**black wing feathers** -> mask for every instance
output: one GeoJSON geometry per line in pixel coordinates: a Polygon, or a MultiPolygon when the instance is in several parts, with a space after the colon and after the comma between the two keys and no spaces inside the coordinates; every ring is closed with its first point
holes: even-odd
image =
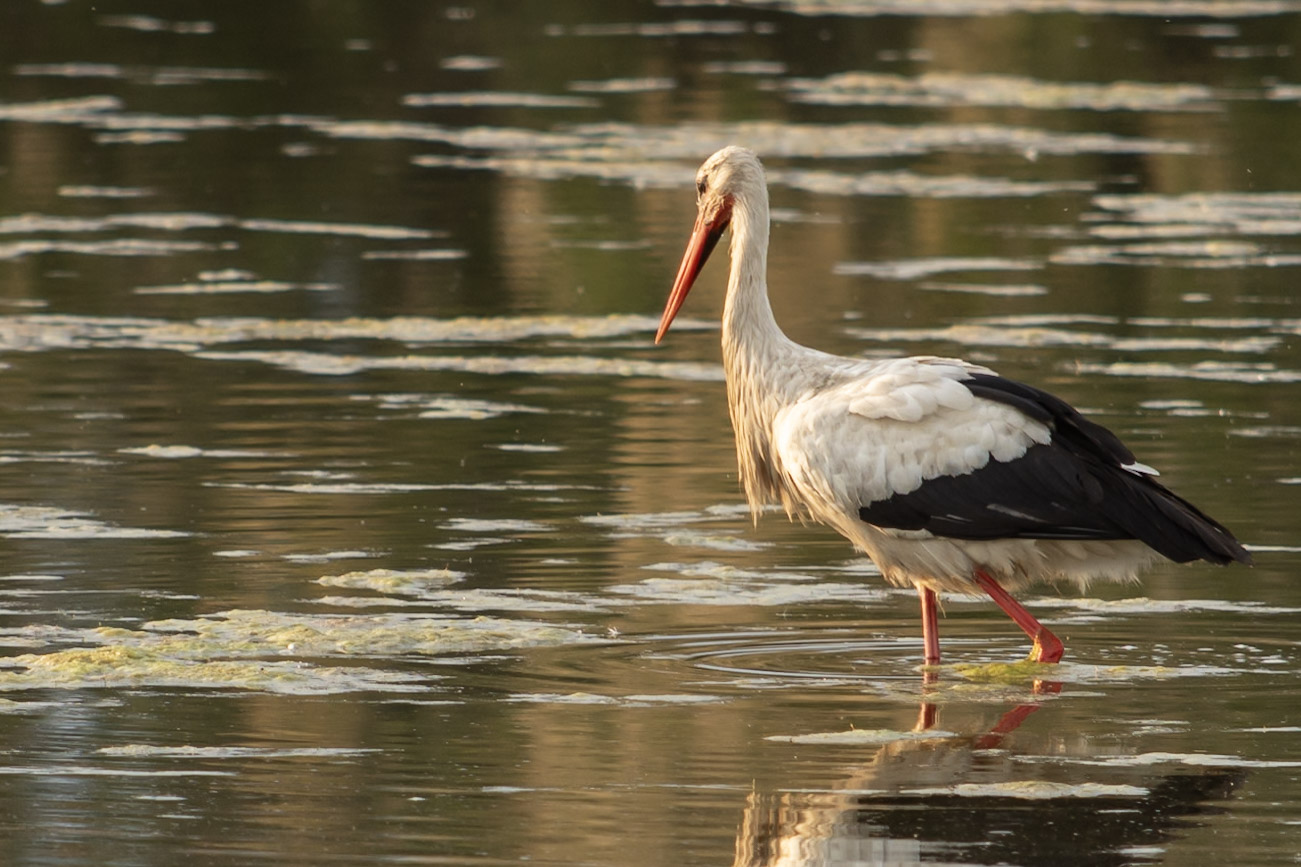
{"type": "Polygon", "coordinates": [[[943,476],[925,481],[919,489],[860,507],[860,518],[873,525],[904,530],[926,530],[938,536],[973,540],[1007,538],[1071,539],[1077,540],[1138,539],[1177,563],[1200,559],[1220,563],[1250,561],[1250,557],[1228,530],[1151,478],[1122,468],[1134,462],[1134,456],[1111,431],[1087,419],[1063,400],[1030,386],[989,374],[978,374],[963,382],[975,396],[1009,405],[1053,430],[1050,443],[1030,447],[1022,456],[1007,462],[990,461],[986,466],[962,476],[943,476]]]}

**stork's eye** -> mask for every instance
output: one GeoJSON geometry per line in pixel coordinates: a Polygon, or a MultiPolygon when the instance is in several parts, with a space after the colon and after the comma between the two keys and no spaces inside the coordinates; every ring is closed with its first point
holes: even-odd
{"type": "Polygon", "coordinates": [[[697,187],[698,194],[703,196],[706,192],[707,186],[706,180],[702,178],[697,181],[696,189],[697,187]]]}

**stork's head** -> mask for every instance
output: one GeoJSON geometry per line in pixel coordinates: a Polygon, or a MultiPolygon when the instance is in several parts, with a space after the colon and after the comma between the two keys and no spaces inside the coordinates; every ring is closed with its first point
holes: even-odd
{"type": "Polygon", "coordinates": [[[716,152],[702,164],[696,175],[698,214],[655,338],[657,344],[661,341],[718,241],[731,222],[736,201],[756,191],[761,194],[765,189],[762,165],[753,151],[737,146],[728,146],[716,152]]]}

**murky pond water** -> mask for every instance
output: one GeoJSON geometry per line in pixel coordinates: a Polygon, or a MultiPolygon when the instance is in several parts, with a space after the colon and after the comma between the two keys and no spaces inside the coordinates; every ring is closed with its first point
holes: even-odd
{"type": "Polygon", "coordinates": [[[1301,852],[1301,353],[1301,60],[1301,4],[1290,0],[839,2],[294,3],[12,0],[0,12],[0,530],[1,859],[10,864],[349,863],[707,865],[1295,863],[1301,852]],[[848,355],[959,354],[1056,391],[1124,435],[1142,459],[1249,542],[1254,568],[1161,567],[1135,586],[1030,594],[1026,604],[1066,640],[1068,657],[1051,680],[1017,665],[1025,641],[990,603],[945,600],[946,666],[923,681],[915,594],[888,589],[838,536],[769,514],[754,527],[739,494],[716,339],[724,267],[714,263],[664,347],[650,340],[694,211],[692,176],[701,158],[732,141],[762,153],[773,185],[773,307],[793,338],[848,355]]]}

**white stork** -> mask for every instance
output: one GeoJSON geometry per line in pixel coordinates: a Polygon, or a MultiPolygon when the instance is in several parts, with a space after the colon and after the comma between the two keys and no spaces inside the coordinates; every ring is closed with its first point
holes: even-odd
{"type": "Polygon", "coordinates": [[[710,156],[697,173],[698,216],[656,334],[661,341],[724,230],[731,229],[731,265],[722,322],[722,349],[740,476],[753,513],[768,503],[781,503],[790,517],[810,518],[837,530],[872,559],[890,584],[917,587],[921,600],[925,663],[938,664],[937,592],[988,594],[1034,641],[1030,659],[1057,663],[1064,646],[1008,593],[1033,582],[1067,582],[1082,587],[1094,580],[1132,580],[1137,570],[1158,560],[1250,563],[1250,555],[1227,529],[1155,481],[1155,470],[1139,462],[1112,432],[1089,420],[1058,397],[961,360],[926,356],[875,360],[836,357],[792,342],[776,324],[767,296],[766,263],[769,235],[768,195],[762,165],[754,152],[732,145],[710,156]]]}

